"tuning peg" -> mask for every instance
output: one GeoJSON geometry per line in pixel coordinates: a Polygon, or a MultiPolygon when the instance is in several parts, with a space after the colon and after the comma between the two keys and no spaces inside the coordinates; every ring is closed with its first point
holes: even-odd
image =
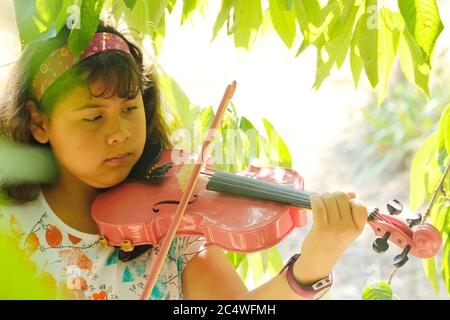
{"type": "Polygon", "coordinates": [[[402,253],[396,256],[393,261],[393,265],[398,268],[402,267],[409,259],[408,256],[409,250],[410,252],[411,246],[409,245],[407,245],[402,252],[402,253]]]}
{"type": "Polygon", "coordinates": [[[390,215],[397,215],[401,213],[403,208],[403,206],[400,201],[399,201],[396,199],[391,199],[387,204],[387,210],[389,211],[390,215]]]}
{"type": "Polygon", "coordinates": [[[369,214],[368,217],[368,221],[372,221],[375,220],[376,217],[379,212],[379,209],[378,208],[374,208],[369,214]]]}
{"type": "Polygon", "coordinates": [[[136,246],[133,251],[127,252],[121,249],[119,252],[118,258],[123,262],[126,262],[136,258],[144,253],[148,250],[152,249],[154,247],[151,245],[138,245],[140,246],[136,246]]]}
{"type": "Polygon", "coordinates": [[[389,246],[388,241],[387,241],[391,234],[390,232],[386,232],[383,236],[383,237],[375,239],[372,246],[375,252],[376,251],[378,253],[382,253],[388,250],[389,246]]]}
{"type": "Polygon", "coordinates": [[[410,216],[410,217],[406,219],[407,225],[408,223],[409,228],[411,228],[416,225],[421,223],[422,219],[422,214],[418,213],[415,213],[410,216]]]}

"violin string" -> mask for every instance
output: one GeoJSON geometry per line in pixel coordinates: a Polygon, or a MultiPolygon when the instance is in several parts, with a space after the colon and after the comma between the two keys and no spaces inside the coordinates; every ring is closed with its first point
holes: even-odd
{"type": "MultiPolygon", "coordinates": [[[[255,189],[242,186],[240,186],[240,188],[252,191],[259,191],[263,193],[265,193],[265,195],[275,195],[280,197],[284,197],[284,199],[294,200],[294,201],[299,203],[301,207],[305,208],[309,208],[310,206],[310,200],[305,199],[301,199],[298,197],[293,197],[288,195],[278,194],[277,194],[273,192],[267,192],[263,190],[255,190],[255,189]]],[[[234,187],[235,185],[221,181],[216,183],[228,186],[232,186],[234,187]]],[[[266,199],[269,200],[270,202],[270,199],[266,199]]],[[[278,201],[281,202],[283,201],[278,201]]]]}
{"type": "MultiPolygon", "coordinates": [[[[238,186],[244,189],[252,191],[257,191],[265,193],[265,195],[274,195],[279,197],[283,197],[286,199],[300,201],[302,202],[302,204],[310,205],[310,201],[309,196],[300,193],[296,194],[291,193],[287,193],[279,190],[266,188],[261,186],[258,186],[258,188],[253,188],[252,184],[248,187],[242,185],[238,186]]],[[[224,182],[226,181],[220,180],[216,180],[213,182],[223,185],[234,187],[237,185],[233,184],[224,182]]],[[[249,185],[249,183],[246,184],[249,185]]]]}
{"type": "MultiPolygon", "coordinates": [[[[280,190],[270,189],[266,187],[258,186],[260,189],[255,189],[251,187],[247,187],[242,185],[240,185],[241,188],[252,191],[259,191],[268,195],[275,195],[283,197],[287,199],[299,201],[303,205],[310,207],[310,202],[309,195],[305,194],[300,191],[296,194],[291,194],[284,192],[280,190]],[[263,189],[267,189],[269,191],[263,190],[263,189]]],[[[248,185],[252,185],[250,183],[236,179],[221,177],[218,179],[214,179],[214,182],[223,185],[234,187],[237,186],[234,184],[228,183],[223,180],[227,180],[233,182],[239,181],[244,183],[248,185]]]]}
{"type": "MultiPolygon", "coordinates": [[[[306,191],[296,190],[285,190],[275,189],[277,188],[272,189],[269,187],[258,185],[257,187],[261,189],[256,189],[254,190],[259,190],[263,189],[267,190],[271,192],[278,192],[278,195],[294,196],[296,198],[290,198],[292,199],[296,199],[300,197],[304,200],[309,200],[310,194],[310,193],[306,191]]],[[[220,176],[214,176],[209,180],[214,182],[218,182],[222,180],[233,182],[238,182],[243,183],[249,186],[255,186],[255,185],[245,180],[242,180],[238,178],[236,179],[232,177],[220,176]]],[[[269,182],[264,182],[267,183],[269,182]]],[[[253,189],[248,189],[251,190],[253,189]]]]}

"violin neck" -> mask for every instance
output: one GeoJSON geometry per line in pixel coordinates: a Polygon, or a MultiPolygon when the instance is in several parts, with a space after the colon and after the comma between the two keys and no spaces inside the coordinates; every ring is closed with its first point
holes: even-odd
{"type": "Polygon", "coordinates": [[[207,190],[229,193],[246,197],[272,201],[307,209],[311,209],[310,197],[311,193],[303,190],[299,190],[260,180],[244,176],[240,176],[232,173],[224,172],[215,172],[210,178],[210,179],[206,186],[207,190]]]}

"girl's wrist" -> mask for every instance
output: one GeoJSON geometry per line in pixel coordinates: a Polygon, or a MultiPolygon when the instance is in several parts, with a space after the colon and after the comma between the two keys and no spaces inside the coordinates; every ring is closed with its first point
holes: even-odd
{"type": "Polygon", "coordinates": [[[302,253],[298,260],[294,263],[293,268],[293,272],[295,280],[301,285],[309,286],[313,284],[322,279],[326,278],[331,272],[331,268],[324,267],[317,264],[302,253]]]}
{"type": "Polygon", "coordinates": [[[310,232],[304,240],[301,251],[301,255],[293,266],[294,277],[298,280],[300,284],[310,285],[328,276],[334,266],[341,255],[339,250],[335,247],[325,245],[325,239],[316,235],[316,234],[310,232]]]}

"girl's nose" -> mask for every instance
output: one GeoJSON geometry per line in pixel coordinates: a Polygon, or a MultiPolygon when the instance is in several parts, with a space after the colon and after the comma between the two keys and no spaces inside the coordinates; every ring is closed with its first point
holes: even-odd
{"type": "Polygon", "coordinates": [[[123,123],[124,122],[120,119],[115,121],[115,125],[110,134],[108,135],[107,140],[108,144],[112,145],[125,142],[129,139],[130,135],[129,131],[123,123]]]}

